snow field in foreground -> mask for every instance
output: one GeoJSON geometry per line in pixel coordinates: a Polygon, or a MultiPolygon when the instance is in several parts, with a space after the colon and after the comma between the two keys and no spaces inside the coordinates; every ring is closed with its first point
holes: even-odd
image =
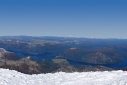
{"type": "Polygon", "coordinates": [[[60,72],[56,73],[52,73],[33,75],[29,75],[25,74],[12,70],[4,69],[0,68],[0,85],[127,85],[127,72],[123,71],[116,71],[106,72],[108,71],[100,72],[84,72],[78,73],[80,72],[68,73],[60,72]]]}

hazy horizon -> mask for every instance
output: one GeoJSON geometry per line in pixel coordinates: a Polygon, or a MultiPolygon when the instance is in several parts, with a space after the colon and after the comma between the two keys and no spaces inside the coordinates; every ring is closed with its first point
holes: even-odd
{"type": "Polygon", "coordinates": [[[0,0],[0,36],[18,36],[22,35],[29,36],[50,36],[75,37],[96,38],[122,38],[127,39],[127,33],[126,35],[127,29],[127,0],[0,0]]]}

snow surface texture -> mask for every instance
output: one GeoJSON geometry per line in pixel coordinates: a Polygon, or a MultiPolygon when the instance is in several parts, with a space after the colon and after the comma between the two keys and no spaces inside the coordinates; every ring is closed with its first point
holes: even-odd
{"type": "Polygon", "coordinates": [[[61,72],[52,74],[52,73],[45,74],[31,75],[24,74],[13,70],[3,69],[1,67],[0,72],[0,85],[127,85],[127,72],[120,71],[116,71],[108,72],[107,71],[103,72],[80,72],[82,73],[77,72],[71,73],[67,73],[61,72]]]}

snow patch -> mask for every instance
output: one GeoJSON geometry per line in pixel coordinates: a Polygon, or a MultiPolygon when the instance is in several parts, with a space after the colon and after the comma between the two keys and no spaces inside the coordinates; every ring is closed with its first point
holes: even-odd
{"type": "Polygon", "coordinates": [[[80,72],[68,73],[60,72],[56,73],[52,73],[33,75],[29,75],[25,74],[12,70],[4,69],[0,68],[0,85],[127,85],[127,72],[123,71],[115,71],[107,72],[109,71],[99,72],[84,72],[78,73],[80,72]]]}

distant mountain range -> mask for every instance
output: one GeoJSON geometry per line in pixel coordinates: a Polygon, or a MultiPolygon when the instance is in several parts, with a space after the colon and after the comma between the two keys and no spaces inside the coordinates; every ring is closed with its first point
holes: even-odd
{"type": "Polygon", "coordinates": [[[44,73],[60,71],[70,72],[75,71],[96,71],[101,70],[99,71],[107,70],[111,70],[115,69],[115,70],[119,69],[126,70],[127,66],[127,65],[118,64],[122,66],[117,67],[117,63],[123,62],[121,61],[126,60],[127,50],[127,40],[125,39],[97,39],[81,38],[77,38],[57,37],[41,37],[21,36],[3,36],[5,37],[0,37],[0,66],[1,68],[5,68],[14,69],[24,73],[30,73],[28,74],[37,73],[44,73]]]}

